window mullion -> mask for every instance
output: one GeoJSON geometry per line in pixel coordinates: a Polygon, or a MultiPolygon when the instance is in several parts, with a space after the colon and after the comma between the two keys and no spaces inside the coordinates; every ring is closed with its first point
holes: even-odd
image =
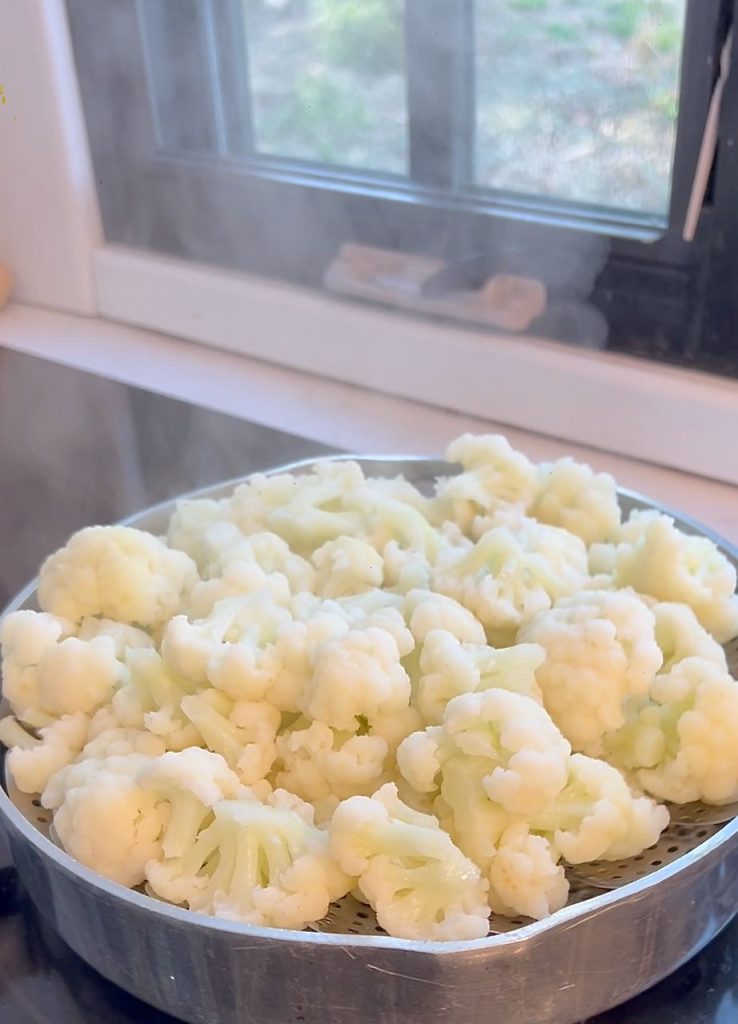
{"type": "Polygon", "coordinates": [[[246,27],[242,0],[203,0],[203,16],[209,47],[209,58],[212,79],[216,83],[215,96],[219,129],[218,136],[223,149],[223,155],[231,158],[245,157],[254,153],[253,109],[246,27]]]}
{"type": "Polygon", "coordinates": [[[474,147],[474,85],[473,0],[405,0],[405,24],[409,141],[409,166],[411,178],[419,183],[457,191],[471,183],[474,147]]]}

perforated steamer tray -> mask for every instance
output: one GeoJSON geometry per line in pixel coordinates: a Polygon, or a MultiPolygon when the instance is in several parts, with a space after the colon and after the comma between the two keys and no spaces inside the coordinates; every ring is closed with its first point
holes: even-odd
{"type": "MultiPolygon", "coordinates": [[[[6,775],[4,792],[0,791],[0,819],[7,827],[16,864],[35,903],[71,946],[106,977],[149,1002],[194,1024],[286,1024],[290,1021],[329,1024],[440,1022],[453,1013],[454,1024],[520,1024],[571,1024],[622,1001],[654,983],[704,946],[734,915],[738,893],[738,807],[717,808],[698,805],[672,809],[672,823],[655,846],[634,859],[567,869],[571,888],[568,906],[540,923],[491,915],[489,938],[463,943],[423,943],[386,937],[370,909],[349,896],[332,906],[323,921],[301,933],[254,928],[196,915],[106,881],[77,863],[48,838],[49,818],[36,799],[20,793],[6,775]]],[[[457,470],[441,460],[365,457],[356,459],[369,476],[403,476],[429,494],[436,478],[457,470]]],[[[667,511],[685,532],[709,536],[737,566],[736,550],[697,524],[633,493],[619,492],[624,514],[637,507],[667,511]]],[[[163,534],[177,501],[169,501],[131,517],[125,523],[163,534]]],[[[220,498],[229,494],[242,478],[183,496],[220,498]]],[[[7,611],[34,606],[35,582],[13,600],[7,611]]],[[[320,460],[309,460],[270,471],[307,472],[320,460]]],[[[738,674],[738,642],[727,651],[732,674],[738,674]]]]}

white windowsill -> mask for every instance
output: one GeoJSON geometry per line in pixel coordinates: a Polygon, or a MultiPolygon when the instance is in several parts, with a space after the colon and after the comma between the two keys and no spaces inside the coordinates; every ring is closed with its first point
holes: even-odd
{"type": "Polygon", "coordinates": [[[647,494],[698,519],[738,544],[738,491],[732,486],[606,452],[455,413],[197,345],[177,338],[94,318],[77,317],[14,304],[0,314],[0,346],[40,357],[151,390],[327,444],[334,448],[360,452],[439,454],[451,438],[464,431],[499,431],[536,460],[571,454],[584,459],[597,468],[612,472],[623,485],[647,494]]]}

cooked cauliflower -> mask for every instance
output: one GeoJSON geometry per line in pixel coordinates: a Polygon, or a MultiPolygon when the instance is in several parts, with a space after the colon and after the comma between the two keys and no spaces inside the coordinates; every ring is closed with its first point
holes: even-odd
{"type": "Polygon", "coordinates": [[[465,607],[453,598],[424,589],[413,589],[406,595],[404,606],[410,631],[418,644],[422,644],[431,631],[442,630],[452,635],[461,642],[475,644],[484,644],[486,640],[484,629],[478,619],[465,607]]]}
{"type": "Polygon", "coordinates": [[[296,794],[314,806],[318,822],[328,820],[340,801],[354,795],[370,795],[387,779],[387,763],[389,744],[383,736],[370,733],[342,732],[332,729],[324,723],[298,719],[292,728],[276,738],[278,757],[276,786],[296,794]]]}
{"type": "Polygon", "coordinates": [[[490,885],[489,900],[492,910],[502,915],[513,916],[520,914],[535,919],[542,919],[564,906],[568,900],[569,885],[562,867],[557,863],[558,854],[544,837],[531,834],[525,823],[518,822],[509,826],[498,840],[496,852],[490,864],[488,874],[490,885]]]}
{"type": "Polygon", "coordinates": [[[609,742],[609,755],[635,774],[640,785],[654,797],[680,804],[699,800],[722,805],[738,799],[738,683],[721,666],[699,657],[688,657],[678,662],[669,672],[657,676],[650,689],[650,700],[640,707],[636,706],[628,722],[609,742]]]}
{"type": "Polygon", "coordinates": [[[161,848],[165,858],[181,857],[191,848],[199,832],[209,817],[213,806],[221,800],[249,794],[219,754],[198,748],[189,748],[177,753],[166,753],[144,764],[136,777],[142,787],[155,793],[158,799],[167,803],[168,811],[162,835],[161,848]]]}
{"type": "Polygon", "coordinates": [[[546,835],[552,845],[569,864],[578,864],[598,860],[616,860],[637,855],[657,842],[659,836],[669,822],[669,814],[665,807],[656,804],[649,798],[633,794],[620,772],[604,761],[574,753],[569,761],[569,778],[566,786],[551,803],[545,813],[535,816],[531,822],[531,828],[546,835]]]}
{"type": "Polygon", "coordinates": [[[612,539],[620,526],[621,514],[617,498],[616,484],[611,475],[604,473],[594,473],[590,467],[567,457],[552,463],[544,463],[538,466],[538,493],[529,514],[541,522],[560,527],[580,537],[587,546],[612,539]]]}
{"type": "Polygon", "coordinates": [[[0,626],[0,641],[2,649],[3,694],[20,720],[32,726],[49,725],[55,718],[80,712],[90,713],[110,700],[123,669],[116,657],[116,644],[110,636],[100,635],[86,642],[69,634],[72,627],[68,622],[51,614],[22,610],[6,616],[0,626]]]}
{"type": "MultiPolygon", "coordinates": [[[[200,743],[202,739],[181,710],[181,699],[197,690],[197,686],[189,679],[175,672],[155,650],[133,649],[127,653],[122,681],[112,698],[110,709],[114,720],[104,727],[110,729],[118,726],[134,730],[147,730],[150,734],[161,738],[167,749],[178,750],[200,743]]],[[[102,716],[103,708],[97,715],[102,716]]]]}
{"type": "Polygon", "coordinates": [[[185,903],[191,910],[253,925],[298,929],[325,916],[330,902],[345,895],[352,883],[329,854],[327,836],[313,825],[310,811],[293,798],[282,801],[276,792],[270,799],[271,805],[252,799],[223,800],[213,804],[213,822],[203,828],[181,855],[164,859],[152,858],[146,865],[146,879],[156,895],[175,903],[185,903]]]}
{"type": "Polygon", "coordinates": [[[711,662],[727,671],[728,666],[724,649],[700,624],[692,609],[686,605],[677,603],[653,603],[651,608],[655,621],[655,639],[662,653],[663,663],[659,671],[663,674],[688,657],[698,657],[711,662]]]}
{"type": "Polygon", "coordinates": [[[337,598],[381,587],[384,576],[384,560],[374,546],[360,539],[348,537],[341,537],[323,544],[312,556],[312,562],[317,571],[315,590],[325,598],[337,598]]]}
{"type": "Polygon", "coordinates": [[[562,599],[550,610],[532,619],[518,634],[518,642],[540,644],[545,650],[547,657],[536,673],[546,709],[576,751],[597,757],[603,752],[605,736],[624,724],[626,700],[646,695],[662,663],[662,655],[655,638],[654,614],[636,595],[625,592],[590,591],[562,599]]]}
{"type": "Polygon", "coordinates": [[[165,811],[155,793],[142,787],[137,780],[138,774],[151,760],[143,755],[130,755],[99,760],[87,759],[62,769],[54,775],[42,795],[43,807],[54,810],[53,823],[56,834],[66,850],[81,863],[106,877],[123,885],[133,887],[144,881],[146,863],[161,855],[161,836],[165,821],[165,811]]]}
{"type": "Polygon", "coordinates": [[[417,813],[400,801],[394,784],[386,784],[372,798],[357,796],[343,802],[332,818],[330,828],[330,849],[345,873],[357,878],[361,892],[376,912],[378,923],[393,935],[413,939],[440,940],[481,938],[487,935],[489,910],[486,901],[487,886],[479,870],[453,843],[434,817],[417,813]]]}
{"type": "Polygon", "coordinates": [[[18,789],[25,793],[38,793],[43,791],[53,775],[76,759],[86,742],[89,722],[87,716],[79,712],[74,714],[66,715],[39,730],[38,738],[31,735],[12,716],[0,720],[0,741],[10,748],[6,763],[18,789]]]}
{"type": "Polygon", "coordinates": [[[374,718],[401,711],[408,706],[411,690],[409,677],[400,663],[400,653],[394,636],[384,629],[369,627],[361,630],[352,630],[340,639],[328,641],[319,648],[313,666],[313,670],[302,699],[302,710],[311,718],[338,730],[354,731],[358,719],[364,718],[371,723],[374,718]]]}
{"type": "Polygon", "coordinates": [[[658,840],[669,814],[652,799],[729,803],[738,799],[738,687],[720,643],[738,634],[736,570],[710,541],[681,533],[668,516],[636,511],[622,524],[613,478],[567,458],[536,466],[499,436],[462,436],[449,446],[448,457],[462,466],[428,497],[404,479],[367,479],[356,461],[335,460],[277,475],[258,474],[222,498],[180,501],[164,540],[129,527],[94,527],[78,532],[41,569],[40,611],[16,611],[1,622],[3,693],[13,713],[0,721],[0,735],[16,785],[54,812],[53,835],[73,857],[109,878],[201,913],[262,926],[300,928],[319,919],[350,889],[373,907],[389,934],[421,940],[473,939],[487,934],[489,912],[540,919],[564,906],[569,892],[563,865],[635,856],[658,840]]]}
{"type": "Polygon", "coordinates": [[[357,510],[349,510],[346,503],[349,496],[364,484],[364,475],[357,463],[350,461],[336,461],[319,464],[314,471],[298,475],[286,474],[267,476],[256,474],[234,491],[230,504],[232,518],[245,534],[266,531],[273,532],[281,537],[300,555],[309,554],[327,541],[343,536],[361,536],[361,518],[357,510]]]}
{"type": "Polygon", "coordinates": [[[86,616],[98,616],[145,627],[158,627],[180,610],[187,595],[198,579],[196,567],[191,558],[183,552],[174,550],[152,535],[133,528],[120,526],[93,526],[77,532],[64,547],[49,557],[41,568],[38,590],[39,603],[43,610],[77,623],[86,616]]]}
{"type": "Polygon", "coordinates": [[[495,688],[510,690],[532,698],[542,704],[541,693],[534,675],[546,656],[544,648],[533,644],[522,644],[498,650],[483,644],[460,643],[454,635],[443,630],[434,630],[426,634],[419,660],[420,674],[414,688],[413,700],[427,724],[440,724],[449,701],[460,694],[495,688]]]}
{"type": "Polygon", "coordinates": [[[190,621],[183,615],[173,617],[166,628],[162,642],[162,653],[167,662],[181,675],[200,685],[210,684],[234,699],[260,700],[275,678],[280,666],[274,647],[280,628],[289,624],[293,620],[288,610],[275,602],[270,592],[261,590],[238,598],[219,600],[205,619],[190,621]]]}
{"type": "Polygon", "coordinates": [[[677,529],[671,517],[655,512],[632,512],[622,531],[622,542],[616,547],[614,581],[617,587],[629,587],[665,602],[681,602],[691,607],[704,627],[722,644],[738,635],[738,596],[736,592],[736,569],[709,538],[688,535],[677,529]]]}
{"type": "Polygon", "coordinates": [[[577,537],[555,527],[541,525],[529,519],[519,519],[517,527],[501,526],[485,532],[471,549],[450,548],[440,552],[433,575],[433,586],[442,593],[454,598],[473,612],[482,624],[492,630],[517,630],[539,612],[547,610],[559,598],[582,589],[588,578],[587,557],[584,543],[577,537]]]}
{"type": "Polygon", "coordinates": [[[265,778],[277,756],[275,740],[281,721],[281,715],[273,705],[266,702],[240,700],[233,702],[221,692],[211,689],[183,698],[181,702],[182,711],[192,723],[211,751],[221,754],[243,783],[249,785],[256,783],[265,778]]]}
{"type": "Polygon", "coordinates": [[[439,480],[436,489],[441,505],[450,509],[452,516],[464,530],[469,528],[475,516],[485,514],[502,506],[513,505],[525,513],[535,498],[538,486],[536,468],[522,453],[514,451],[505,438],[499,435],[474,436],[467,434],[458,438],[447,447],[446,456],[449,461],[461,463],[464,471],[459,475],[439,480]]]}

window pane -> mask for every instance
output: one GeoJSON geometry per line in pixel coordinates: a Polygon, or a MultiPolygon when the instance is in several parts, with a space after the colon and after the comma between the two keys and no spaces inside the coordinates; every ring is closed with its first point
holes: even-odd
{"type": "Polygon", "coordinates": [[[245,0],[256,145],[258,152],[337,165],[405,174],[407,164],[407,120],[404,71],[403,0],[245,0]]]}
{"type": "Polygon", "coordinates": [[[477,129],[476,180],[478,185],[550,197],[555,197],[661,215],[668,210],[677,113],[679,73],[686,0],[476,0],[477,89],[477,129]]]}

